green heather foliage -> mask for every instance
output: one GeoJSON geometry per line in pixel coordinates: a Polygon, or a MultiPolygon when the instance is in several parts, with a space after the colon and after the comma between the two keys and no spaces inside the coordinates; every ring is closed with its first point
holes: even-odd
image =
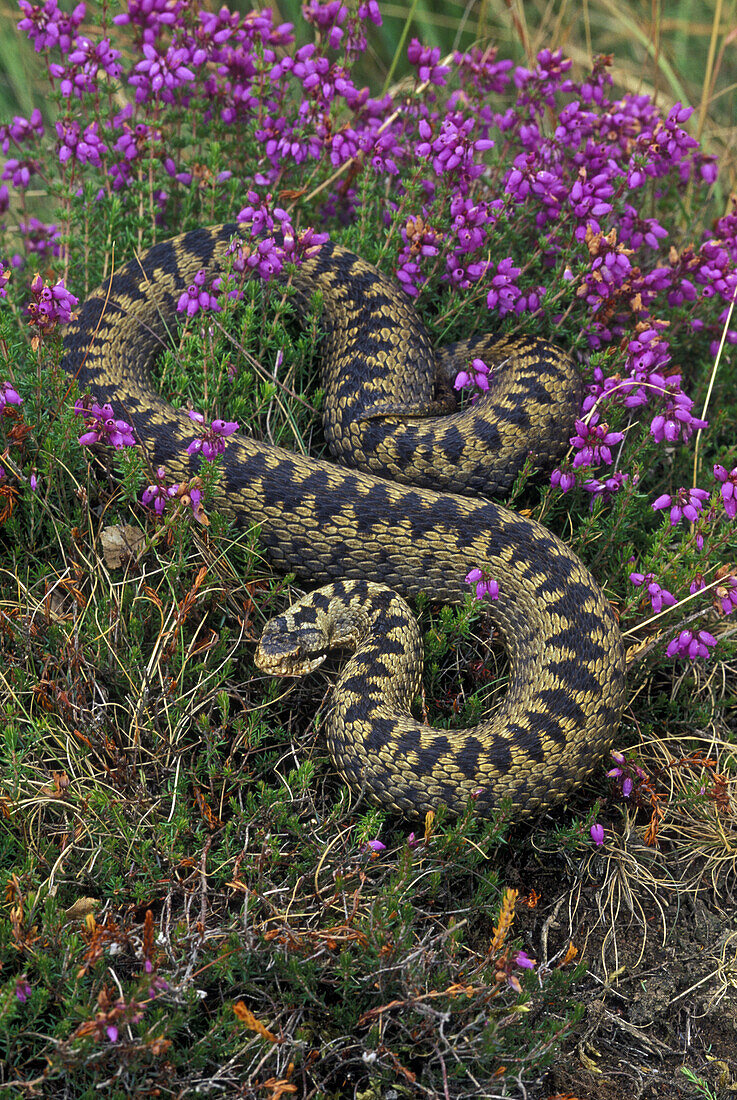
{"type": "MultiPolygon", "coordinates": [[[[735,446],[737,213],[719,208],[718,163],[695,139],[691,108],[680,101],[662,110],[647,93],[615,91],[607,56],[579,73],[561,50],[543,49],[524,66],[479,45],[447,55],[407,34],[403,80],[389,89],[362,86],[372,36],[384,33],[378,4],[308,3],[296,29],[264,10],[211,12],[178,0],[59,7],[20,0],[20,29],[51,92],[46,106],[2,121],[0,277],[0,882],[0,1085],[57,1097],[227,1095],[410,1096],[514,1095],[515,1080],[536,1081],[581,1014],[572,988],[581,975],[565,952],[540,967],[513,920],[521,899],[504,885],[500,855],[530,844],[510,821],[448,820],[442,809],[423,823],[403,823],[357,801],[336,776],[319,736],[327,679],[286,685],[262,679],[252,664],[253,644],[264,622],[289,601],[290,578],[272,578],[258,558],[258,531],[239,535],[217,511],[218,457],[237,425],[266,440],[321,455],[318,298],[312,323],[297,327],[286,286],[291,266],[326,233],[398,278],[440,344],[481,331],[530,332],[568,347],[579,357],[588,387],[567,458],[552,473],[527,464],[508,499],[561,534],[591,567],[617,609],[630,650],[632,698],[613,759],[573,802],[534,827],[539,852],[583,873],[629,813],[654,847],[680,813],[699,826],[704,857],[730,843],[723,813],[735,772],[729,739],[718,761],[699,752],[698,733],[735,700],[737,450],[735,446]],[[59,366],[62,331],[80,299],[124,259],[179,231],[229,219],[242,224],[233,278],[213,281],[204,272],[181,294],[182,327],[154,370],[168,399],[193,411],[193,482],[178,484],[136,451],[130,427],[75,389],[59,366]],[[635,747],[638,735],[679,738],[678,767],[655,764],[635,747]]],[[[481,612],[494,580],[469,561],[472,587],[465,608],[421,607],[428,666],[418,711],[440,726],[472,723],[505,686],[505,662],[481,612]]],[[[459,364],[464,401],[494,382],[483,362],[459,364]]]]}

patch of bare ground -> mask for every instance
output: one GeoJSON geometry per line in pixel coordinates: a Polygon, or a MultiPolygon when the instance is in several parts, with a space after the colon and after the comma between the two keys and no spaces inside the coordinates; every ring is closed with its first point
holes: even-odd
{"type": "MultiPolygon", "coordinates": [[[[542,898],[539,906],[519,916],[527,951],[537,957],[539,970],[556,963],[574,944],[589,970],[574,989],[574,998],[585,1007],[584,1017],[567,1035],[551,1067],[537,1085],[520,1086],[519,1096],[527,1100],[723,1100],[737,1095],[737,806],[732,768],[734,749],[726,726],[724,740],[711,732],[699,750],[667,738],[645,744],[637,758],[645,777],[637,802],[607,834],[607,843],[577,865],[565,854],[555,868],[538,850],[528,864],[508,868],[507,881],[528,888],[531,881],[542,898]]],[[[543,1001],[536,1011],[563,1014],[563,1007],[543,1001]]]]}

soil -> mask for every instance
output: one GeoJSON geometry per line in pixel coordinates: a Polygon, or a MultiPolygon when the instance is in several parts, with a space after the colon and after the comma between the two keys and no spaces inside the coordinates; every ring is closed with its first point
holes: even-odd
{"type": "Polygon", "coordinates": [[[573,996],[586,1007],[584,1017],[566,1035],[551,1067],[538,1084],[520,1089],[521,1100],[728,1100],[737,1097],[737,905],[733,899],[698,892],[695,896],[643,886],[628,866],[626,875],[601,861],[591,860],[586,869],[589,882],[562,893],[565,882],[559,873],[541,872],[539,860],[528,868],[509,868],[509,882],[516,873],[521,889],[532,880],[541,900],[535,908],[518,912],[515,929],[524,929],[526,951],[554,967],[571,943],[579,948],[577,958],[588,963],[588,972],[576,985],[573,996]]]}

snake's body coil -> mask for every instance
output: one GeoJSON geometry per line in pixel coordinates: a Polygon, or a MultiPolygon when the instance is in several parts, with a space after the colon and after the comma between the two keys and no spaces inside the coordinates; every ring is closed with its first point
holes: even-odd
{"type": "MultiPolygon", "coordinates": [[[[329,747],[343,775],[386,805],[414,815],[444,802],[458,812],[472,793],[482,814],[509,797],[517,819],[560,800],[596,766],[617,730],[624,699],[624,650],[610,605],[583,563],[551,531],[490,501],[451,492],[491,492],[509,486],[531,449],[543,463],[559,455],[580,399],[580,381],[565,354],[537,339],[467,342],[437,354],[407,297],[394,283],[357,257],[329,243],[299,268],[293,280],[302,301],[317,287],[322,293],[325,342],[326,435],[334,456],[362,471],[300,456],[242,436],[230,438],[224,459],[221,501],[241,525],[259,527],[261,549],[275,567],[321,583],[338,582],[333,595],[356,610],[364,598],[389,635],[385,648],[350,669],[348,694],[334,703],[329,747]],[[375,581],[409,597],[425,592],[435,600],[462,601],[469,590],[463,579],[472,567],[486,568],[499,584],[499,599],[489,605],[489,616],[505,637],[511,660],[510,686],[501,708],[474,729],[452,732],[432,729],[372,706],[390,690],[379,677],[392,670],[399,641],[393,632],[406,633],[388,595],[373,587],[375,581]],[[478,354],[494,367],[493,392],[464,412],[433,419],[436,374],[450,376],[453,359],[464,365],[469,354],[478,354]]],[[[200,268],[216,270],[237,227],[229,225],[195,231],[156,246],[122,268],[84,304],[65,337],[64,367],[132,425],[156,464],[181,477],[192,475],[184,451],[192,436],[191,422],[152,391],[147,369],[174,318],[178,297],[200,268]]],[[[308,616],[322,610],[323,596],[314,592],[308,616]]]]}

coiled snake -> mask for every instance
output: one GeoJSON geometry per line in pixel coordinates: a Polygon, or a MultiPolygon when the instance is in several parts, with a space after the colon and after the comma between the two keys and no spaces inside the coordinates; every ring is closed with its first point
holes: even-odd
{"type": "MultiPolygon", "coordinates": [[[[595,767],[617,730],[624,699],[624,647],[610,605],[586,568],[561,540],[536,522],[480,497],[468,499],[457,492],[493,492],[509,486],[532,448],[541,462],[552,462],[564,446],[580,400],[581,383],[567,355],[535,338],[464,342],[437,354],[406,295],[386,276],[340,247],[328,242],[292,276],[299,303],[319,289],[323,297],[325,430],[334,457],[359,470],[300,456],[243,436],[232,436],[223,459],[222,502],[241,525],[258,526],[261,549],[274,567],[332,587],[313,594],[266,627],[257,659],[264,668],[293,673],[320,662],[328,642],[363,642],[340,679],[328,720],[328,743],[337,767],[349,782],[386,806],[412,816],[443,803],[458,813],[473,794],[479,812],[488,814],[507,797],[518,820],[560,800],[595,767]],[[409,708],[419,684],[418,630],[398,593],[460,603],[469,592],[464,577],[472,567],[486,568],[499,584],[499,599],[488,605],[489,616],[505,637],[511,661],[510,687],[500,708],[476,728],[458,731],[435,730],[412,719],[409,708]],[[494,366],[492,392],[464,411],[437,418],[436,376],[446,378],[473,353],[494,366]]],[[[132,424],[138,439],[157,463],[179,476],[192,476],[184,451],[192,436],[192,423],[153,391],[146,371],[174,319],[178,297],[200,268],[218,269],[236,225],[197,230],[157,245],[126,265],[85,302],[65,335],[64,368],[132,424]]]]}

